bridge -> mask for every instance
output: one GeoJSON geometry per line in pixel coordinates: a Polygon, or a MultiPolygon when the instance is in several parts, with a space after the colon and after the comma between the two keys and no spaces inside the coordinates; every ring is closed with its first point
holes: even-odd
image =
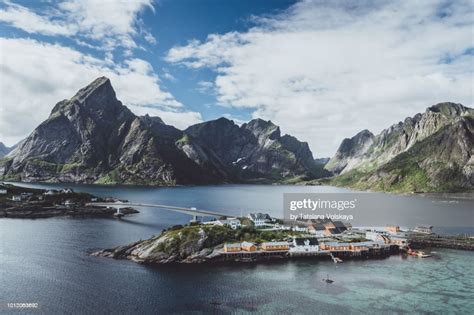
{"type": "Polygon", "coordinates": [[[137,207],[158,208],[186,214],[193,216],[193,220],[196,221],[198,216],[203,217],[205,216],[210,217],[215,217],[215,218],[231,216],[230,214],[219,213],[214,211],[204,210],[201,209],[180,207],[167,205],[154,204],[140,203],[118,202],[93,202],[86,205],[93,206],[103,206],[110,207],[118,209],[117,210],[116,216],[121,216],[120,208],[127,207],[137,207]]]}

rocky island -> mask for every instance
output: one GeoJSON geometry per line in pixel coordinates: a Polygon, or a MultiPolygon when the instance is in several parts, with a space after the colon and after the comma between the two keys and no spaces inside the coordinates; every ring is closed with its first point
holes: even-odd
{"type": "Polygon", "coordinates": [[[174,226],[147,240],[139,241],[132,244],[94,252],[91,256],[108,257],[118,259],[127,259],[140,263],[153,265],[191,263],[240,262],[250,262],[279,259],[306,258],[331,259],[336,263],[341,262],[345,259],[372,258],[382,258],[397,253],[402,249],[406,249],[406,239],[401,237],[388,238],[378,233],[361,230],[349,230],[342,222],[329,220],[312,222],[305,225],[296,226],[292,223],[274,219],[267,222],[265,226],[254,226],[250,218],[222,218],[218,220],[208,222],[174,226]],[[318,235],[311,234],[307,231],[312,231],[318,235]]]}
{"type": "MultiPolygon", "coordinates": [[[[48,190],[27,188],[4,183],[0,185],[0,218],[44,218],[60,216],[87,217],[113,217],[116,212],[116,209],[100,206],[89,205],[90,202],[112,202],[117,200],[113,198],[100,198],[87,193],[78,193],[68,188],[57,190],[48,190]]],[[[135,209],[127,207],[121,209],[121,214],[124,215],[138,213],[135,209]]]]}
{"type": "Polygon", "coordinates": [[[93,252],[92,256],[127,259],[140,263],[153,265],[199,263],[234,262],[252,262],[265,260],[307,258],[332,260],[336,263],[340,263],[347,259],[359,259],[382,258],[399,253],[423,258],[431,256],[415,249],[435,248],[447,248],[469,250],[474,250],[474,238],[467,236],[440,236],[431,232],[431,226],[418,226],[414,229],[403,231],[397,226],[388,226],[383,230],[371,228],[354,228],[339,221],[326,220],[285,221],[272,218],[267,214],[258,213],[239,218],[223,218],[206,222],[193,222],[187,225],[177,225],[163,231],[159,235],[127,245],[93,252]]]}

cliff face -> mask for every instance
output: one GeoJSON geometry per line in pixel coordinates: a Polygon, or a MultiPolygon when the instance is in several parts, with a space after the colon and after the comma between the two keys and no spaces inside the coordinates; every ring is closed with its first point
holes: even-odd
{"type": "Polygon", "coordinates": [[[224,118],[199,124],[190,127],[184,131],[200,144],[211,149],[215,156],[234,177],[242,179],[263,178],[276,180],[296,176],[310,176],[315,166],[312,154],[306,142],[301,142],[289,135],[281,136],[280,128],[269,121],[255,119],[239,127],[234,122],[224,118]]]}
{"type": "Polygon", "coordinates": [[[328,170],[340,175],[334,179],[333,183],[366,189],[404,191],[453,191],[461,189],[470,189],[474,187],[473,168],[473,149],[474,145],[473,128],[474,110],[455,103],[441,103],[428,108],[423,114],[418,114],[383,131],[369,142],[359,142],[345,139],[336,154],[326,166],[328,170]]]}
{"type": "Polygon", "coordinates": [[[30,135],[15,151],[11,153],[0,168],[0,176],[27,181],[56,181],[94,183],[124,183],[169,185],[187,183],[215,182],[220,180],[213,175],[213,170],[208,171],[205,166],[199,165],[188,157],[176,142],[185,135],[180,130],[164,124],[159,118],[143,117],[136,116],[118,100],[109,80],[102,77],[93,82],[70,99],[59,102],[53,109],[49,118],[34,130],[30,135]]]}
{"type": "Polygon", "coordinates": [[[224,118],[190,127],[184,132],[164,123],[160,118],[147,116],[140,117],[135,115],[117,99],[109,79],[103,77],[97,79],[68,100],[63,100],[55,105],[48,119],[38,126],[34,131],[0,162],[0,178],[25,181],[55,181],[63,182],[160,185],[193,184],[250,181],[266,179],[277,180],[300,175],[308,176],[314,163],[308,145],[290,136],[280,136],[280,129],[270,122],[254,120],[240,127],[224,118]]]}
{"type": "Polygon", "coordinates": [[[347,138],[343,140],[334,157],[329,160],[325,167],[329,171],[335,173],[340,173],[347,169],[350,169],[364,160],[364,155],[373,143],[374,139],[374,135],[368,130],[363,130],[350,139],[347,138]]]}

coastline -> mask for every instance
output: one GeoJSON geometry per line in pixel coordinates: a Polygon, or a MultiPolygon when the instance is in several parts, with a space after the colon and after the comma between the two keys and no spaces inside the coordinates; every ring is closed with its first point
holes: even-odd
{"type": "Polygon", "coordinates": [[[121,183],[114,184],[71,182],[50,182],[32,181],[28,182],[3,180],[4,183],[22,185],[34,184],[45,185],[78,185],[104,187],[109,187],[128,188],[132,187],[143,188],[157,188],[202,187],[208,186],[215,187],[223,187],[235,185],[275,186],[288,186],[292,187],[303,186],[324,186],[345,189],[351,192],[360,193],[377,193],[400,196],[442,197],[448,199],[457,199],[474,200],[474,190],[459,191],[453,192],[408,192],[386,191],[372,190],[370,189],[362,190],[348,186],[341,186],[328,183],[322,183],[312,184],[307,181],[293,182],[295,183],[287,182],[254,182],[243,182],[200,184],[186,184],[164,185],[127,184],[121,183]]]}
{"type": "Polygon", "coordinates": [[[416,249],[437,248],[446,248],[470,251],[474,251],[474,237],[468,236],[444,236],[419,232],[403,232],[391,235],[371,230],[354,229],[332,237],[315,235],[290,230],[269,232],[250,226],[244,226],[235,228],[225,225],[193,223],[184,226],[178,225],[162,231],[160,235],[126,245],[101,250],[90,253],[91,256],[130,260],[138,263],[150,265],[222,263],[222,262],[241,263],[258,262],[272,260],[288,260],[297,259],[332,260],[336,263],[341,263],[346,260],[380,259],[399,254],[415,256],[422,258],[431,256],[416,249]],[[353,238],[356,234],[361,236],[353,238]]]}
{"type": "MultiPolygon", "coordinates": [[[[292,254],[288,252],[275,252],[271,253],[259,252],[251,252],[235,254],[226,254],[222,252],[223,244],[210,248],[204,248],[197,253],[184,259],[177,259],[178,253],[170,259],[143,259],[133,253],[136,246],[144,241],[139,241],[128,245],[92,252],[90,256],[109,258],[120,260],[128,260],[138,263],[148,265],[175,265],[198,264],[210,264],[229,263],[233,264],[248,263],[255,263],[279,260],[298,260],[302,259],[318,261],[329,261],[333,260],[333,256],[339,258],[343,261],[350,260],[384,259],[394,255],[407,255],[407,250],[396,246],[391,246],[389,250],[369,253],[365,255],[354,255],[349,252],[343,253],[339,252],[334,256],[334,252],[327,252],[292,254]]],[[[439,248],[467,251],[474,251],[474,239],[471,237],[469,242],[463,242],[455,237],[445,237],[437,235],[431,235],[414,238],[409,240],[409,246],[415,249],[423,250],[439,248]]]]}
{"type": "MultiPolygon", "coordinates": [[[[60,216],[81,217],[113,217],[117,215],[117,210],[113,208],[87,204],[92,201],[104,201],[104,199],[87,193],[78,193],[69,188],[64,188],[60,190],[54,189],[45,189],[31,188],[5,183],[0,186],[2,193],[0,196],[0,218],[19,218],[34,219],[56,217],[60,216]]],[[[127,215],[140,212],[132,207],[125,207],[120,210],[120,215],[127,215]]],[[[119,200],[114,198],[104,198],[113,202],[119,200]]]]}

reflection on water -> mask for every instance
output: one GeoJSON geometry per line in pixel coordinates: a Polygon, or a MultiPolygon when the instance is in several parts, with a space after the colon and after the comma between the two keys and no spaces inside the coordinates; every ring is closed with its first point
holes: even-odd
{"type": "MultiPolygon", "coordinates": [[[[425,259],[397,256],[382,260],[348,261],[337,265],[329,261],[282,261],[263,264],[203,266],[148,267],[130,262],[88,256],[87,252],[145,239],[172,225],[187,222],[190,216],[173,212],[142,208],[140,213],[121,220],[56,218],[32,220],[0,219],[0,313],[6,311],[5,302],[38,302],[42,313],[98,312],[179,313],[187,311],[207,312],[314,313],[384,313],[469,313],[474,307],[474,286],[473,253],[453,250],[437,250],[432,258],[425,259]],[[320,281],[328,275],[336,281],[331,285],[320,281]]],[[[257,210],[264,210],[276,215],[282,212],[282,192],[339,192],[344,190],[328,187],[264,186],[220,186],[164,188],[88,186],[76,185],[74,189],[104,196],[113,196],[134,201],[203,208],[237,214],[257,210]]],[[[472,200],[460,200],[456,203],[431,202],[437,198],[405,197],[374,193],[374,209],[361,210],[356,219],[362,225],[383,225],[389,223],[407,226],[423,223],[446,226],[445,230],[455,233],[473,229],[472,200]],[[400,206],[400,213],[384,213],[376,206],[384,203],[392,203],[400,206]]]]}

